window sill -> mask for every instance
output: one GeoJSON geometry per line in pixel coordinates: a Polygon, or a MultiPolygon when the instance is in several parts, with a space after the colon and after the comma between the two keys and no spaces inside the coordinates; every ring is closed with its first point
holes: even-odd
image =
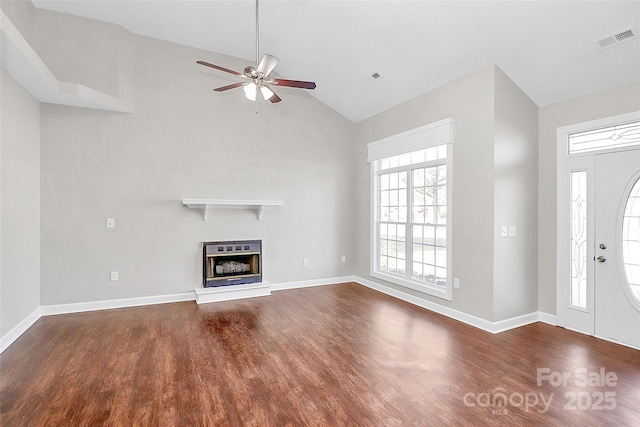
{"type": "Polygon", "coordinates": [[[371,276],[389,282],[423,293],[443,299],[448,301],[452,301],[452,296],[451,285],[448,283],[446,287],[440,287],[432,286],[409,280],[393,275],[384,273],[377,271],[370,271],[371,276]]]}

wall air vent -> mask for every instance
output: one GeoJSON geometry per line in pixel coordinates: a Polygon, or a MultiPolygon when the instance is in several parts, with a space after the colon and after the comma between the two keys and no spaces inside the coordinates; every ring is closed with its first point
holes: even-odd
{"type": "Polygon", "coordinates": [[[607,48],[614,45],[618,44],[621,42],[630,40],[638,36],[638,32],[631,27],[624,29],[617,32],[596,40],[601,48],[607,48]]]}

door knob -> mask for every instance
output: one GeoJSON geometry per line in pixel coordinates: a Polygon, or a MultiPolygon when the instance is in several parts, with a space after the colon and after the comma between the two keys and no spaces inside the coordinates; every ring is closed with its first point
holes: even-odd
{"type": "Polygon", "coordinates": [[[606,259],[604,256],[598,256],[597,259],[598,262],[603,263],[607,260],[606,259]]]}
{"type": "Polygon", "coordinates": [[[607,249],[607,245],[603,243],[602,242],[599,246],[599,248],[603,250],[607,249]]]}

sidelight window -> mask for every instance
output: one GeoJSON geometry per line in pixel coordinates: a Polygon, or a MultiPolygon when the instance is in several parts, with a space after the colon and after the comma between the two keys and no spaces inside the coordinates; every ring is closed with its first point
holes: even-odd
{"type": "Polygon", "coordinates": [[[570,300],[571,306],[586,309],[587,307],[587,170],[571,172],[570,188],[571,198],[570,220],[571,256],[571,269],[570,300]]]}

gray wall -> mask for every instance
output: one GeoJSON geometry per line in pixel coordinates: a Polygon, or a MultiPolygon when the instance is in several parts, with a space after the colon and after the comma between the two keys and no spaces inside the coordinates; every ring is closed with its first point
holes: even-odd
{"type": "Polygon", "coordinates": [[[129,61],[131,54],[127,40],[128,31],[121,27],[112,24],[90,19],[80,19],[74,16],[42,9],[36,9],[35,22],[35,44],[32,45],[41,58],[58,80],[76,83],[89,87],[113,96],[119,96],[121,92],[120,78],[131,76],[123,69],[129,61]]]}
{"type": "Polygon", "coordinates": [[[0,332],[0,336],[4,335],[40,306],[40,166],[39,103],[35,100],[6,73],[2,70],[0,74],[0,188],[0,332]]]}
{"type": "Polygon", "coordinates": [[[35,46],[35,20],[36,10],[30,0],[0,0],[0,8],[7,16],[13,24],[32,47],[35,46]]]}
{"type": "MultiPolygon", "coordinates": [[[[385,285],[445,306],[492,321],[496,321],[537,311],[536,255],[537,251],[537,106],[498,67],[491,65],[362,122],[358,126],[359,155],[358,214],[360,218],[370,218],[369,200],[370,170],[366,158],[366,144],[382,138],[448,117],[454,118],[453,183],[453,263],[449,273],[461,281],[461,289],[454,289],[452,302],[398,287],[390,282],[385,285]],[[518,232],[517,238],[505,239],[499,237],[499,225],[516,225],[518,232]]],[[[361,221],[358,230],[358,275],[382,283],[369,275],[369,258],[370,234],[368,221],[361,221]]]]}
{"type": "Polygon", "coordinates": [[[447,301],[385,282],[384,285],[410,293],[415,296],[486,319],[493,319],[493,256],[494,234],[493,230],[494,172],[494,85],[495,66],[488,66],[357,124],[359,149],[358,162],[359,171],[358,188],[358,247],[359,256],[356,274],[379,283],[383,282],[369,276],[370,216],[370,165],[366,162],[367,143],[451,116],[454,121],[453,173],[453,263],[449,273],[461,280],[461,289],[453,289],[453,301],[447,301]]]}
{"type": "MultiPolygon", "coordinates": [[[[350,165],[355,161],[352,124],[301,90],[279,88],[283,103],[256,107],[238,90],[219,94],[210,89],[232,81],[217,71],[197,65],[195,60],[205,60],[241,70],[248,62],[154,39],[128,34],[124,50],[112,55],[132,62],[134,70],[135,113],[124,114],[43,104],[41,111],[42,217],[42,304],[47,305],[188,292],[201,285],[200,242],[235,239],[263,239],[264,280],[276,283],[343,276],[352,273],[353,265],[340,263],[342,254],[353,259],[354,200],[350,165]],[[265,212],[262,222],[251,211],[212,211],[206,223],[201,212],[182,207],[182,198],[256,199],[283,200],[284,206],[265,212]],[[110,282],[109,271],[119,271],[120,281],[110,282]],[[105,228],[107,217],[115,218],[115,229],[105,228]],[[303,267],[303,257],[309,257],[309,266],[303,267]]],[[[77,62],[75,49],[67,49],[67,39],[73,39],[74,46],[91,40],[79,39],[70,28],[85,27],[84,19],[49,13],[56,25],[42,25],[41,36],[64,48],[57,49],[55,60],[59,67],[77,62]]],[[[120,49],[120,27],[101,25],[100,33],[115,46],[101,46],[100,50],[120,49]]],[[[86,55],[87,69],[92,69],[94,58],[86,55]]]]}
{"type": "Polygon", "coordinates": [[[556,314],[556,272],[557,182],[557,139],[556,132],[559,127],[640,110],[640,83],[635,83],[614,89],[540,108],[539,113],[539,155],[538,200],[539,210],[538,229],[538,306],[540,311],[556,314]]]}
{"type": "Polygon", "coordinates": [[[31,2],[0,1],[3,10],[61,80],[73,81],[128,99],[135,95],[135,114],[123,114],[51,105],[39,105],[8,76],[2,74],[1,219],[0,236],[2,253],[0,334],[4,334],[42,304],[46,305],[187,292],[200,285],[199,245],[202,240],[264,239],[265,278],[276,283],[356,274],[369,279],[369,165],[366,161],[366,143],[448,117],[455,119],[452,275],[461,279],[461,289],[454,289],[452,303],[404,289],[400,290],[494,322],[540,309],[555,314],[556,127],[640,109],[640,83],[538,109],[498,67],[488,66],[355,125],[301,91],[280,88],[283,104],[260,106],[259,112],[237,92],[215,93],[210,89],[231,82],[224,75],[194,64],[201,59],[242,70],[247,61],[134,35],[117,26],[32,8],[31,2]],[[266,212],[261,222],[249,211],[213,211],[205,223],[200,212],[183,208],[181,198],[283,199],[285,206],[266,212]],[[515,239],[499,238],[500,225],[515,225],[519,233],[515,239]],[[106,217],[116,218],[116,229],[105,229],[106,217]],[[120,281],[110,282],[109,271],[120,271],[120,281]],[[303,256],[311,259],[308,268],[302,265],[303,256]]]}
{"type": "Polygon", "coordinates": [[[494,307],[493,320],[497,321],[537,311],[537,203],[538,135],[537,131],[538,107],[527,96],[503,71],[496,67],[495,82],[494,186],[494,247],[493,262],[494,284],[493,289],[494,307]],[[500,226],[516,226],[516,238],[500,237],[500,226]]]}

